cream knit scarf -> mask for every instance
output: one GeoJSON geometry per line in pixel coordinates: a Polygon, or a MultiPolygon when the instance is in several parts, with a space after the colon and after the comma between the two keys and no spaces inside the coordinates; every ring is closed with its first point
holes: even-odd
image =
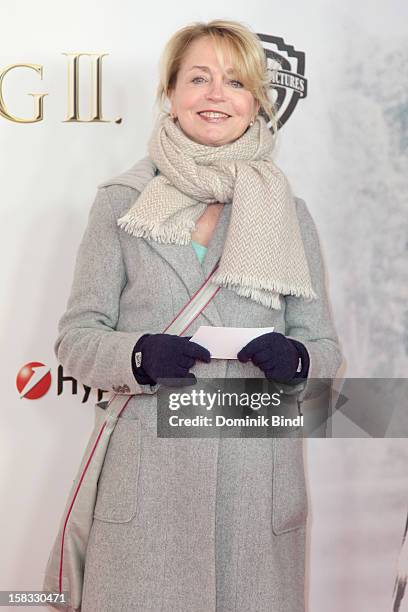
{"type": "Polygon", "coordinates": [[[310,299],[317,297],[312,286],[295,207],[295,202],[285,175],[272,161],[272,135],[261,115],[243,135],[231,143],[220,146],[208,146],[192,141],[170,117],[164,116],[157,121],[149,143],[149,156],[161,172],[149,182],[126,214],[118,220],[118,225],[131,234],[161,242],[184,245],[189,243],[197,221],[209,204],[218,202],[232,205],[230,221],[219,267],[213,277],[213,283],[228,288],[269,308],[280,309],[279,294],[289,294],[310,299]]]}

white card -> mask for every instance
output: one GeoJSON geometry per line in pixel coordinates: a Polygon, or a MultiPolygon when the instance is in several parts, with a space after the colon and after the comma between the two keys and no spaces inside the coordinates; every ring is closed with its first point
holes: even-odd
{"type": "Polygon", "coordinates": [[[263,334],[274,331],[274,327],[248,328],[222,327],[206,326],[201,326],[191,338],[191,341],[196,342],[209,350],[212,358],[225,359],[237,359],[237,353],[251,340],[263,334]]]}

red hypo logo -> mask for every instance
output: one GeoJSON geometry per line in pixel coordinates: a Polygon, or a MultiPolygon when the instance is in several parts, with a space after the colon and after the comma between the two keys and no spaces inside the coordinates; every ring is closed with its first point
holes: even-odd
{"type": "Polygon", "coordinates": [[[16,379],[16,385],[20,395],[20,398],[24,398],[32,400],[37,399],[45,395],[48,391],[51,385],[51,378],[50,367],[40,362],[29,362],[22,367],[18,372],[16,379]]]}
{"type": "MultiPolygon", "coordinates": [[[[16,386],[20,395],[20,399],[23,398],[32,400],[41,398],[49,391],[52,380],[50,372],[51,368],[41,362],[28,362],[18,371],[16,379],[16,386]]],[[[78,381],[70,375],[64,375],[63,370],[63,366],[59,364],[55,375],[53,379],[55,381],[57,394],[59,397],[65,390],[65,385],[69,385],[70,389],[71,395],[78,396],[78,381]]],[[[82,393],[82,403],[86,403],[91,396],[92,388],[82,383],[83,392],[82,393]]],[[[97,388],[97,400],[100,401],[107,392],[97,388]]]]}

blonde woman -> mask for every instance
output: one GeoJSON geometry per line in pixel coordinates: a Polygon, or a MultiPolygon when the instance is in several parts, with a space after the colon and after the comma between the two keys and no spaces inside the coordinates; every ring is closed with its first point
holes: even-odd
{"type": "Polygon", "coordinates": [[[341,353],[329,310],[322,259],[315,226],[304,201],[293,196],[285,176],[272,161],[276,116],[268,96],[269,80],[264,51],[258,37],[243,25],[232,20],[190,24],[173,34],[162,55],[158,100],[170,104],[158,117],[148,144],[148,155],[122,174],[100,185],[77,258],[73,287],[66,312],[60,320],[56,352],[59,360],[75,377],[91,387],[131,394],[142,388],[146,395],[132,397],[113,433],[98,484],[98,494],[86,558],[82,612],[251,612],[303,612],[307,500],[301,440],[256,438],[176,439],[157,438],[156,428],[158,379],[179,377],[191,383],[197,378],[269,378],[297,385],[306,393],[310,377],[333,377],[341,362],[341,353]],[[201,325],[275,328],[244,346],[233,360],[212,359],[208,350],[189,339],[201,325]],[[221,257],[214,281],[221,289],[182,337],[161,332],[201,285],[221,257]]]}

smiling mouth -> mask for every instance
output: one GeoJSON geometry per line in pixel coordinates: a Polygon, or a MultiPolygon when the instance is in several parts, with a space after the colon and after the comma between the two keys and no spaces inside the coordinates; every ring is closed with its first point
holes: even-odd
{"type": "Polygon", "coordinates": [[[226,114],[213,112],[207,112],[203,111],[205,112],[198,112],[197,114],[202,120],[207,122],[208,123],[221,123],[226,121],[230,116],[226,114]]]}

